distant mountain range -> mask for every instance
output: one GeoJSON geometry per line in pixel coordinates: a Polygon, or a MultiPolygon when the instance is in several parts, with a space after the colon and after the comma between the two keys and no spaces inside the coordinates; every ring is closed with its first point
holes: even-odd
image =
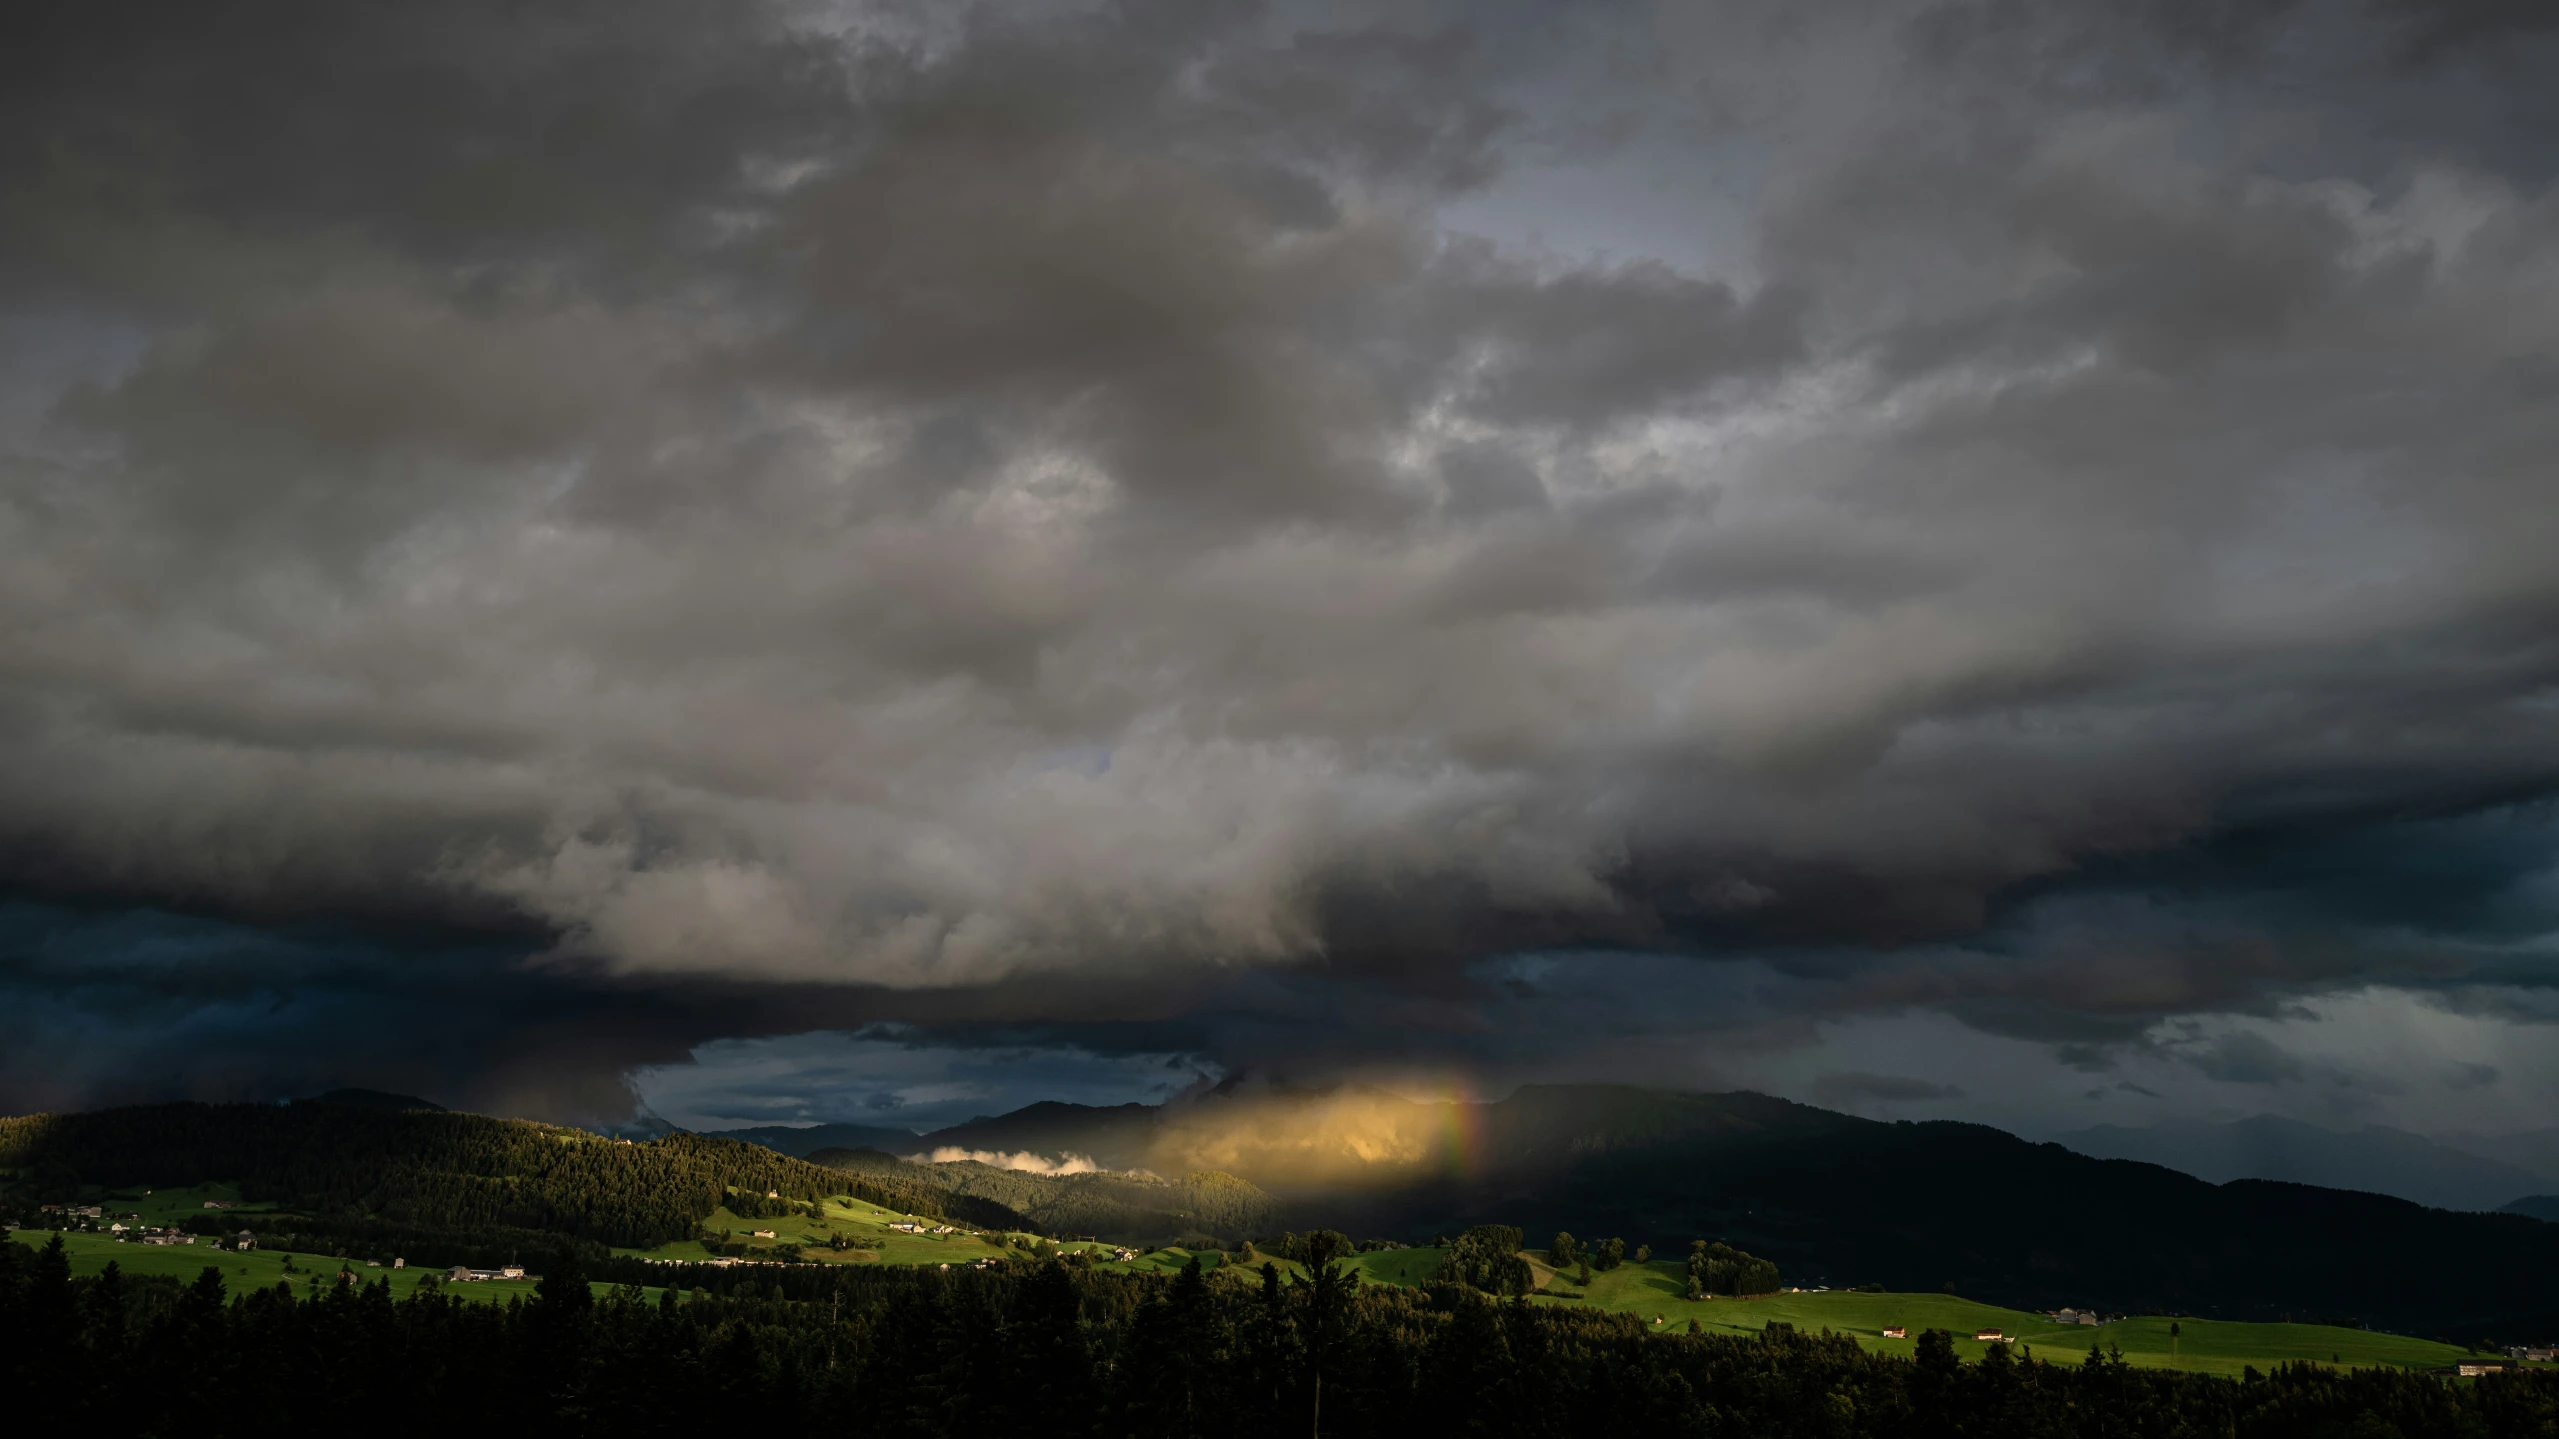
{"type": "Polygon", "coordinates": [[[806,1158],[822,1149],[873,1149],[902,1156],[916,1152],[918,1137],[913,1130],[848,1124],[823,1124],[808,1126],[765,1126],[716,1131],[700,1131],[705,1137],[733,1139],[762,1146],[795,1158],[806,1158]]]}
{"type": "Polygon", "coordinates": [[[2529,1196],[2517,1199],[2502,1207],[2500,1212],[2525,1215],[2548,1222],[2559,1223],[2559,1194],[2529,1196]]]}
{"type": "Polygon", "coordinates": [[[416,1096],[359,1088],[343,1088],[295,1101],[299,1104],[325,1104],[389,1112],[419,1111],[445,1113],[445,1107],[416,1096]]]}
{"type": "MultiPolygon", "coordinates": [[[[2438,1208],[2485,1211],[2559,1187],[2554,1175],[2481,1152],[2493,1142],[2474,1135],[2461,1147],[2380,1125],[2342,1133],[2275,1116],[2262,1115],[2230,1123],[2171,1122],[2140,1129],[2106,1125],[2054,1136],[2054,1142],[2086,1156],[2150,1162],[2217,1183],[2240,1179],[2274,1180],[2390,1195],[2438,1208]]],[[[2517,1145],[2518,1156],[2532,1151],[2517,1145]]]]}
{"type": "Polygon", "coordinates": [[[2559,1189],[2559,1126],[2501,1135],[2489,1135],[2465,1131],[2446,1132],[2435,1136],[2436,1142],[2463,1153],[2511,1165],[2532,1172],[2550,1189],[2559,1189]]]}

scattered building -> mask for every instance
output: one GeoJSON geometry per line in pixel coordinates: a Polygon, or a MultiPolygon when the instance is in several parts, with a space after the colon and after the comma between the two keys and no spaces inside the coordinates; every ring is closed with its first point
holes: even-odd
{"type": "Polygon", "coordinates": [[[238,1250],[243,1251],[253,1250],[258,1246],[253,1232],[243,1228],[236,1236],[235,1245],[238,1250]]]}
{"type": "Polygon", "coordinates": [[[767,1239],[777,1238],[777,1232],[769,1229],[759,1229],[751,1231],[751,1237],[767,1239]]]}
{"type": "Polygon", "coordinates": [[[2551,1362],[2559,1359],[2559,1350],[2551,1347],[2535,1347],[2523,1346],[2510,1348],[2506,1351],[2512,1359],[2523,1362],[2551,1362]]]}
{"type": "Polygon", "coordinates": [[[2079,1310],[2066,1307],[2054,1312],[2052,1316],[2058,1323],[2069,1325],[2084,1325],[2092,1326],[2102,1324],[2100,1316],[2093,1310],[2079,1310]]]}
{"type": "Polygon", "coordinates": [[[1892,1339],[1906,1338],[1906,1326],[1889,1326],[1881,1330],[1881,1337],[1892,1339]]]}
{"type": "Polygon", "coordinates": [[[1978,1329],[1973,1337],[1978,1341],[1995,1342],[2006,1342],[2007,1338],[2003,1331],[1995,1328],[1978,1329]]]}
{"type": "Polygon", "coordinates": [[[204,1210],[228,1210],[234,1207],[234,1203],[229,1201],[206,1200],[201,1203],[204,1210]]]}

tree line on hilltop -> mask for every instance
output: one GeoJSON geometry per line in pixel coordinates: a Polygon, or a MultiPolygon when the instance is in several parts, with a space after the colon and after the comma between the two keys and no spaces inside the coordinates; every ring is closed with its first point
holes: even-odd
{"type": "Polygon", "coordinates": [[[850,1176],[742,1142],[680,1133],[638,1144],[562,1127],[449,1112],[391,1112],[328,1104],[268,1105],[183,1103],[0,1119],[0,1166],[27,1176],[17,1185],[38,1201],[69,1198],[81,1184],[182,1186],[236,1181],[244,1198],[298,1210],[291,1224],[316,1237],[430,1243],[549,1234],[605,1245],[647,1248],[687,1239],[722,1202],[766,1213],[795,1212],[828,1196],[848,1194],[905,1213],[941,1217],[944,1197],[937,1189],[878,1175],[850,1176]]]}
{"type": "Polygon", "coordinates": [[[855,1439],[998,1435],[1086,1436],[1541,1436],[1615,1432],[1723,1436],[2122,1439],[2208,1434],[2257,1439],[2403,1435],[2546,1436],[2559,1426],[2559,1374],[2521,1373],[2457,1385],[2402,1371],[2289,1366],[2236,1380],[2130,1367],[2115,1355],[2037,1362],[1995,1345],[1980,1363],[1961,1363],[1943,1332],[1923,1336],[1915,1360],[1867,1353],[1850,1338],[1771,1327],[1751,1337],[1661,1331],[1632,1317],[1494,1299],[1465,1284],[1364,1288],[1326,1240],[1307,1280],[1285,1281],[1275,1266],[1155,1278],[1032,1260],[981,1270],[888,1267],[706,1271],[690,1293],[622,1286],[597,1299],[569,1255],[551,1257],[535,1300],[492,1306],[429,1291],[394,1301],[386,1284],[328,1282],[229,1294],[217,1269],[189,1284],[117,1274],[74,1280],[60,1246],[0,1245],[0,1380],[24,1431],[227,1437],[344,1429],[422,1435],[485,1420],[632,1436],[825,1430],[855,1439]]]}

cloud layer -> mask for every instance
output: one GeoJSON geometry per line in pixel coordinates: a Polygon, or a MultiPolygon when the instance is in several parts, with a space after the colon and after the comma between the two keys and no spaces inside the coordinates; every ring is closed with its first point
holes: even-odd
{"type": "MultiPolygon", "coordinates": [[[[2369,5],[1482,7],[645,5],[45,6],[0,43],[0,883],[37,900],[456,933],[536,958],[487,972],[599,996],[746,995],[666,1026],[600,1019],[589,1068],[616,1075],[714,1038],[873,1022],[1078,1026],[1085,1043],[1244,1064],[1405,1054],[1373,1025],[1303,1028],[1328,983],[1482,1034],[1487,961],[1531,953],[1744,956],[1769,978],[1749,1044],[1799,1040],[1828,1017],[1930,1010],[2102,1064],[2170,1020],[2373,986],[2540,985],[2552,922],[2543,800],[2559,773],[2559,190],[2559,35],[2509,8],[2369,5]]],[[[1604,1022],[1437,1057],[1535,1068],[1600,1044],[1604,1022]]],[[[1824,1080],[1847,1102],[1936,1093],[1851,1056],[1824,1080]]],[[[2194,1065],[2279,1077],[2235,1034],[2194,1065]]]]}

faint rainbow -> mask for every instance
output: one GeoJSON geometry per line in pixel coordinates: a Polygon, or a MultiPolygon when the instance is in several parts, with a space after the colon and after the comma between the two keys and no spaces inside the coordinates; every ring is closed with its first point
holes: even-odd
{"type": "Polygon", "coordinates": [[[1450,1178],[1471,1179],[1482,1177],[1487,1159],[1485,1129],[1482,1107],[1476,1103],[1470,1085],[1452,1078],[1442,1086],[1440,1099],[1444,1107],[1442,1143],[1450,1178]]]}

